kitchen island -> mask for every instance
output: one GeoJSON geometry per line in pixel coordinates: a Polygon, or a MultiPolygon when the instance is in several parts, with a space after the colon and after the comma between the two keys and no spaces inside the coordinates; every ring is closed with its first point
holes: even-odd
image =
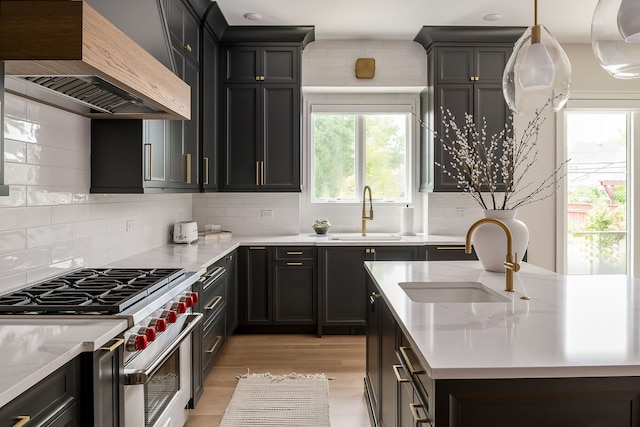
{"type": "MultiPolygon", "coordinates": [[[[640,280],[622,276],[562,276],[525,263],[514,279],[515,293],[505,292],[505,274],[485,271],[476,261],[451,262],[365,262],[374,290],[380,294],[398,328],[399,345],[409,349],[420,371],[427,417],[433,425],[458,426],[601,425],[606,426],[639,425],[640,397],[640,280]],[[507,298],[509,302],[441,303],[415,302],[398,284],[404,282],[479,282],[507,298]]],[[[390,367],[381,366],[383,376],[390,367]]]]}

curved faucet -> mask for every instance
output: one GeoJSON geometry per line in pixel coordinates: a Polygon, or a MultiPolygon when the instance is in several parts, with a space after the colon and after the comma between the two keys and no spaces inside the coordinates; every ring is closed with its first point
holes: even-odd
{"type": "Polygon", "coordinates": [[[506,278],[506,291],[510,292],[514,292],[513,281],[513,273],[519,271],[521,265],[516,261],[517,257],[517,253],[513,256],[513,236],[509,228],[504,222],[494,218],[484,218],[475,222],[469,229],[466,236],[465,253],[469,254],[472,252],[471,247],[471,237],[474,231],[481,225],[487,223],[495,224],[501,227],[505,232],[507,240],[507,250],[506,259],[504,263],[506,278]]]}
{"type": "Polygon", "coordinates": [[[362,218],[362,236],[366,236],[366,220],[373,220],[374,216],[372,200],[372,195],[370,186],[366,185],[364,187],[363,194],[362,215],[361,220],[362,218]],[[369,213],[367,216],[366,209],[366,199],[367,189],[369,193],[369,203],[370,207],[369,209],[369,213]]]}

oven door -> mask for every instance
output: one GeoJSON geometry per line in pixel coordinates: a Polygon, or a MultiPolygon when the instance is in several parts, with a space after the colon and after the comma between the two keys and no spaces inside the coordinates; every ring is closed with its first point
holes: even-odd
{"type": "Polygon", "coordinates": [[[194,328],[202,320],[202,314],[191,314],[181,317],[181,323],[174,325],[154,342],[154,346],[160,344],[157,351],[151,352],[143,351],[125,364],[125,427],[182,427],[186,421],[187,413],[186,407],[191,397],[191,335],[194,328]]]}

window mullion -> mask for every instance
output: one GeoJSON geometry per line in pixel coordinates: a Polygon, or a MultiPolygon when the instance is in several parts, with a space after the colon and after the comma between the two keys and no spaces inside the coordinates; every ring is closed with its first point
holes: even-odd
{"type": "Polygon", "coordinates": [[[356,200],[360,200],[363,189],[366,184],[366,141],[365,118],[363,114],[358,114],[356,121],[356,138],[355,163],[356,161],[355,170],[355,180],[356,200]]]}

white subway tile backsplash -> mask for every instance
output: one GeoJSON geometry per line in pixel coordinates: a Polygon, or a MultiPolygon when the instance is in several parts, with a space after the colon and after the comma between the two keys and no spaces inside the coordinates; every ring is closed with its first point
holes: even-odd
{"type": "Polygon", "coordinates": [[[0,232],[0,254],[11,252],[21,251],[26,249],[26,229],[20,229],[18,230],[13,230],[4,232],[0,232]]]}
{"type": "Polygon", "coordinates": [[[4,144],[5,161],[15,163],[25,163],[27,158],[27,144],[23,142],[16,141],[9,139],[5,139],[4,144]]]}
{"type": "Polygon", "coordinates": [[[50,246],[56,243],[68,241],[72,240],[73,236],[73,228],[71,224],[61,224],[59,225],[55,225],[40,227],[29,228],[27,231],[27,248],[32,248],[46,246],[50,246]]]}
{"type": "Polygon", "coordinates": [[[9,196],[0,197],[0,208],[17,207],[26,206],[26,186],[10,185],[9,196]]]}

